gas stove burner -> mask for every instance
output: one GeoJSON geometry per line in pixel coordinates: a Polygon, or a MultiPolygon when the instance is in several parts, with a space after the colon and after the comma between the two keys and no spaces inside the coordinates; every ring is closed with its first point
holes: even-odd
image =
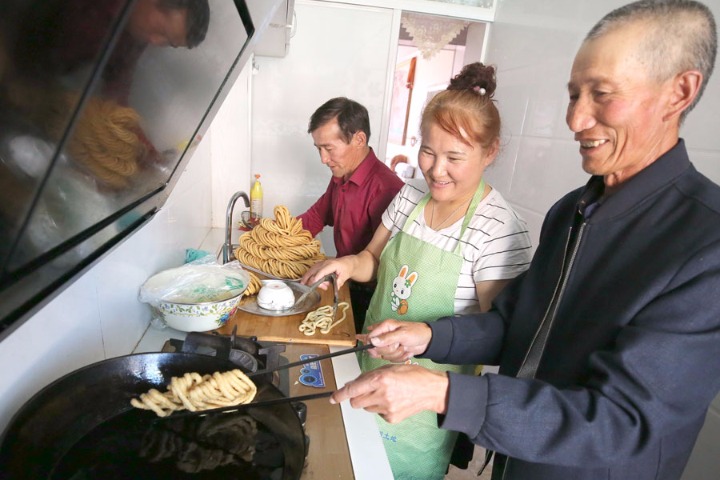
{"type": "MultiPolygon", "coordinates": [[[[162,350],[164,352],[177,352],[202,354],[230,361],[248,374],[262,369],[272,369],[280,365],[281,361],[280,353],[285,352],[285,345],[272,343],[261,344],[257,341],[257,337],[249,337],[237,336],[235,328],[230,336],[220,335],[213,333],[189,332],[184,341],[176,339],[171,339],[166,342],[162,350]]],[[[276,384],[278,379],[267,373],[267,380],[276,384]]]]}

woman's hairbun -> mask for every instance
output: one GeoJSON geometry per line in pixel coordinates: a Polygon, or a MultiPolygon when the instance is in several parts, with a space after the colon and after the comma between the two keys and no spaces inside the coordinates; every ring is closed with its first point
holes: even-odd
{"type": "Polygon", "coordinates": [[[433,96],[424,108],[421,123],[421,129],[424,134],[431,125],[436,125],[468,145],[473,146],[473,141],[485,148],[490,148],[498,141],[500,134],[501,120],[493,96],[496,90],[495,67],[483,65],[482,63],[473,63],[463,67],[460,73],[451,80],[447,89],[433,96]]]}
{"type": "Polygon", "coordinates": [[[495,67],[485,65],[479,62],[475,62],[464,66],[459,74],[452,78],[446,90],[471,90],[481,95],[486,95],[491,99],[496,89],[495,71],[495,67]]]}

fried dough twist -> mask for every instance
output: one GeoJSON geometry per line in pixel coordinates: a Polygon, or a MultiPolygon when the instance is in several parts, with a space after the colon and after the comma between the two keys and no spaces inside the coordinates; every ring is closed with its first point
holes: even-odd
{"type": "Polygon", "coordinates": [[[240,245],[235,251],[235,258],[244,264],[280,278],[293,279],[301,277],[312,265],[325,258],[321,251],[321,245],[319,241],[313,238],[309,231],[303,229],[301,220],[290,215],[287,207],[281,205],[274,208],[275,219],[263,218],[249,233],[242,236],[240,240],[240,245]]]}
{"type": "Polygon", "coordinates": [[[197,373],[187,373],[181,377],[173,377],[165,393],[152,389],[136,398],[131,399],[131,405],[136,408],[154,411],[160,417],[166,416],[177,410],[186,409],[192,411],[196,411],[248,403],[253,400],[257,392],[257,387],[242,371],[237,369],[225,372],[216,372],[211,375],[202,376],[197,373]]]}

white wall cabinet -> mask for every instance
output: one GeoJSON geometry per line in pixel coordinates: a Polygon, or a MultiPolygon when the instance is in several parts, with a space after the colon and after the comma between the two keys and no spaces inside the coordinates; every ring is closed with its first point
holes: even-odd
{"type": "Polygon", "coordinates": [[[286,55],[289,49],[291,39],[294,34],[295,25],[294,18],[294,12],[295,0],[284,0],[278,8],[254,51],[256,56],[283,57],[286,55]]]}

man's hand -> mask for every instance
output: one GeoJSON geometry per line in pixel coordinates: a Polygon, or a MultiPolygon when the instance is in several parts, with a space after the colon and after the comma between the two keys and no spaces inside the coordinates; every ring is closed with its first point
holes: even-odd
{"type": "Polygon", "coordinates": [[[388,365],[363,374],[356,379],[348,383],[331,396],[330,402],[335,404],[349,399],[352,408],[362,408],[369,412],[378,413],[389,423],[397,423],[409,417],[422,411],[429,410],[438,413],[445,413],[447,406],[447,394],[449,383],[447,373],[429,370],[418,365],[388,365]]]}
{"type": "Polygon", "coordinates": [[[416,355],[422,354],[426,351],[432,336],[432,331],[426,323],[420,322],[405,322],[389,319],[381,323],[368,326],[368,335],[360,340],[364,343],[371,343],[376,347],[368,352],[373,358],[381,358],[394,363],[402,363],[416,355]]]}

